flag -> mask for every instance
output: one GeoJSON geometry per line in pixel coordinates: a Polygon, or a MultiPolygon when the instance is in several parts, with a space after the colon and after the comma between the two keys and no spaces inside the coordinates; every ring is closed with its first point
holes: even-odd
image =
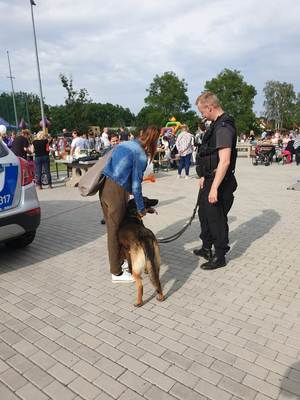
{"type": "Polygon", "coordinates": [[[31,5],[32,5],[36,6],[36,4],[34,0],[29,0],[31,1],[31,5]]]}

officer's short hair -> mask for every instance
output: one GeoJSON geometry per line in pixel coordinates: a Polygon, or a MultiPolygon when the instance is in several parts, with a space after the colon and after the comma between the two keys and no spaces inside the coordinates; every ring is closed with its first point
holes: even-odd
{"type": "Polygon", "coordinates": [[[215,94],[209,91],[206,91],[197,97],[195,105],[197,105],[200,103],[205,105],[209,105],[213,106],[217,108],[221,106],[218,98],[215,94]]]}

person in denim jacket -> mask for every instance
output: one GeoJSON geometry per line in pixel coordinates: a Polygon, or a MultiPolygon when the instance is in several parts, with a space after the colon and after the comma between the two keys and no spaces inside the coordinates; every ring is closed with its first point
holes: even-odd
{"type": "Polygon", "coordinates": [[[141,134],[137,140],[131,141],[125,141],[116,146],[110,159],[102,172],[106,177],[105,184],[100,199],[107,228],[107,237],[108,253],[111,273],[113,282],[133,282],[133,278],[126,269],[126,264],[124,264],[120,254],[120,246],[118,240],[118,233],[119,227],[125,215],[127,205],[130,193],[133,195],[141,219],[146,213],[142,193],[142,185],[143,175],[147,165],[148,159],[152,160],[155,153],[159,136],[159,131],[153,127],[147,127],[141,134]]]}

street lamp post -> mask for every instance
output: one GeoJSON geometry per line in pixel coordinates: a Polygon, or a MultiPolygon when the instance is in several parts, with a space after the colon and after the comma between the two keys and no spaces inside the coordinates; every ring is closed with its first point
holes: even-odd
{"type": "Polygon", "coordinates": [[[42,89],[41,76],[39,62],[36,34],[34,16],[33,12],[33,8],[36,4],[34,0],[29,0],[30,2],[31,12],[33,31],[35,48],[36,60],[38,75],[40,94],[40,102],[42,121],[42,126],[44,133],[46,130],[46,124],[44,110],[44,106],[42,89]]]}
{"type": "Polygon", "coordinates": [[[9,69],[9,77],[7,77],[11,80],[12,94],[13,102],[15,118],[16,128],[18,131],[18,123],[17,110],[16,106],[15,95],[14,88],[13,79],[15,79],[12,75],[10,60],[9,53],[7,50],[8,63],[9,69]]]}

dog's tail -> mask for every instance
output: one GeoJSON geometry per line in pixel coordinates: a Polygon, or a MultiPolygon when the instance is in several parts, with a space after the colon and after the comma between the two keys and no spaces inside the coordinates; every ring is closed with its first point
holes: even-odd
{"type": "Polygon", "coordinates": [[[146,237],[148,238],[144,238],[144,249],[146,257],[146,268],[151,282],[159,294],[162,294],[162,291],[159,277],[160,265],[160,256],[159,247],[157,242],[154,238],[150,237],[146,237]]]}

